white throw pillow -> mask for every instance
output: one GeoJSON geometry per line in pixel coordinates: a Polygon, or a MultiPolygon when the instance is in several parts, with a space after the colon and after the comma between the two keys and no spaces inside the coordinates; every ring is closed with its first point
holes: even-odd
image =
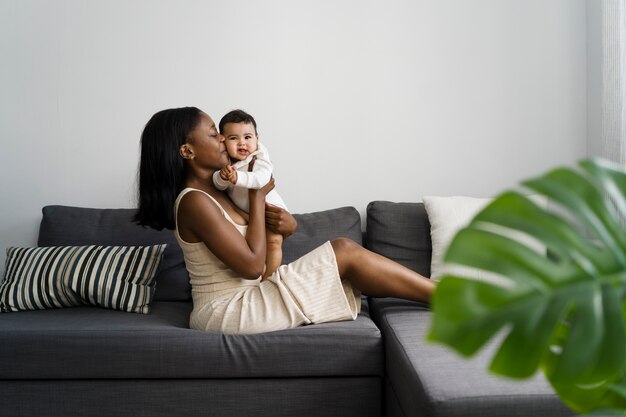
{"type": "MultiPolygon", "coordinates": [[[[452,239],[459,230],[468,225],[475,216],[494,199],[487,198],[464,197],[460,196],[450,197],[437,197],[430,196],[422,198],[431,226],[432,255],[431,262],[431,279],[438,280],[446,273],[457,273],[468,278],[491,282],[501,285],[508,285],[501,276],[469,267],[454,265],[446,265],[443,261],[443,257],[452,239]]],[[[546,247],[531,236],[512,230],[507,230],[506,235],[524,244],[538,253],[546,254],[546,247]]],[[[548,200],[544,196],[534,195],[529,197],[534,203],[545,209],[548,205],[548,200]]]]}
{"type": "Polygon", "coordinates": [[[481,198],[457,196],[451,197],[442,197],[428,196],[423,198],[424,205],[428,216],[431,227],[432,255],[431,262],[431,279],[438,280],[444,273],[443,257],[452,239],[459,230],[468,225],[471,220],[488,204],[493,200],[490,198],[481,198]]]}

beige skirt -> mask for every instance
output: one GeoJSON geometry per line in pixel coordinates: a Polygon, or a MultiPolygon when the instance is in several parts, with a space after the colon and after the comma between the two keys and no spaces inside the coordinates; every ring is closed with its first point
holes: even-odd
{"type": "Polygon", "coordinates": [[[194,294],[194,309],[190,321],[190,328],[208,331],[227,333],[260,333],[297,327],[302,325],[355,319],[361,309],[361,294],[346,281],[342,281],[339,275],[334,251],[329,241],[288,265],[282,265],[271,277],[255,286],[235,290],[217,298],[209,293],[206,298],[199,294],[194,294]]]}

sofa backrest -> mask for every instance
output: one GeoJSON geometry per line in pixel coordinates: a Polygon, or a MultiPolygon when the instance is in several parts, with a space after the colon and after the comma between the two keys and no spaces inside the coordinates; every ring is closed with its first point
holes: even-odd
{"type": "Polygon", "coordinates": [[[298,222],[297,232],[284,241],[283,250],[283,264],[289,263],[299,258],[327,241],[340,237],[347,237],[362,245],[361,220],[359,212],[353,207],[343,207],[324,211],[302,214],[293,214],[298,222]]]}
{"type": "Polygon", "coordinates": [[[137,209],[111,209],[85,208],[55,205],[44,207],[42,211],[43,215],[39,231],[38,246],[97,245],[124,246],[168,244],[156,276],[156,288],[154,299],[158,300],[181,301],[190,299],[190,289],[188,275],[185,269],[183,255],[181,250],[171,230],[164,230],[160,231],[138,225],[131,220],[137,209]]]}
{"type": "MultiPolygon", "coordinates": [[[[188,275],[185,268],[183,254],[171,230],[159,231],[138,225],[131,220],[137,209],[111,209],[85,208],[55,205],[43,207],[38,242],[38,246],[101,245],[113,245],[120,246],[168,244],[156,277],[156,288],[154,300],[169,301],[182,301],[191,299],[191,295],[188,275]]],[[[283,263],[288,263],[300,257],[324,242],[341,236],[350,238],[361,244],[361,220],[358,211],[352,206],[305,214],[293,214],[298,222],[298,230],[283,243],[283,263]]]]}
{"type": "Polygon", "coordinates": [[[394,260],[411,269],[425,276],[430,276],[431,252],[432,251],[429,220],[423,203],[413,203],[378,201],[372,201],[367,207],[366,241],[365,245],[368,249],[394,260]]]}

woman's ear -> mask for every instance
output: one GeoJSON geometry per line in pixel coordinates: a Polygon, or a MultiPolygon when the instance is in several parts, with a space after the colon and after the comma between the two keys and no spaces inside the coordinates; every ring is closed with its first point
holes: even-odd
{"type": "Polygon", "coordinates": [[[179,150],[179,154],[182,158],[187,159],[193,160],[195,156],[193,152],[193,151],[188,143],[182,144],[179,150]]]}

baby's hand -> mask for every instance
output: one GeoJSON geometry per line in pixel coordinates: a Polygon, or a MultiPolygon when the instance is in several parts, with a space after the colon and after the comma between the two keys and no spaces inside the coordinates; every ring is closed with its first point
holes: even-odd
{"type": "Polygon", "coordinates": [[[225,166],[220,169],[220,175],[221,179],[226,181],[229,180],[229,170],[230,166],[225,166]]]}
{"type": "Polygon", "coordinates": [[[236,169],[233,168],[233,166],[224,166],[220,171],[220,176],[223,180],[228,181],[229,181],[234,184],[236,184],[237,178],[237,173],[236,169]]]}
{"type": "Polygon", "coordinates": [[[235,169],[232,166],[228,168],[232,169],[231,170],[229,174],[229,180],[232,184],[236,184],[237,182],[237,170],[235,169]]]}

